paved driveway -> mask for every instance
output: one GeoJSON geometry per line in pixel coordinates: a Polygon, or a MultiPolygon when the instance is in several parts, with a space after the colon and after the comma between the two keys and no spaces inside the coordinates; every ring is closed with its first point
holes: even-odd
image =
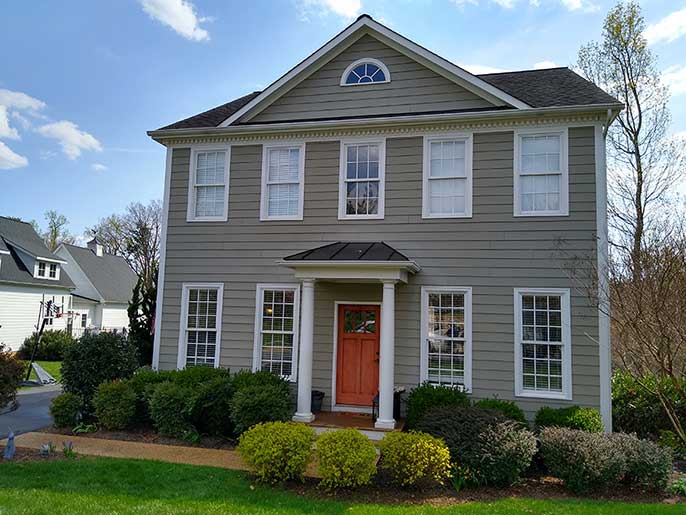
{"type": "Polygon", "coordinates": [[[49,407],[51,400],[61,392],[61,385],[51,385],[49,386],[36,387],[20,390],[18,393],[19,408],[12,412],[0,416],[0,439],[6,438],[11,429],[17,434],[36,430],[52,424],[52,420],[49,411],[49,407]]]}

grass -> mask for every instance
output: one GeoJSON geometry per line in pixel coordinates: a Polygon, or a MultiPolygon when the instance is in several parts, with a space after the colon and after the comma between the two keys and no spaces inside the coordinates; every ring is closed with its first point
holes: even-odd
{"type": "Polygon", "coordinates": [[[574,500],[547,501],[543,500],[509,499],[485,503],[470,503],[444,508],[425,506],[394,506],[353,503],[298,495],[284,490],[252,485],[244,473],[221,469],[139,460],[125,460],[106,458],[81,458],[76,460],[39,461],[20,463],[0,463],[0,512],[4,515],[58,515],[87,513],[91,515],[116,513],[141,515],[182,513],[187,515],[202,514],[306,514],[337,515],[347,514],[394,515],[513,515],[523,513],[542,515],[666,515],[684,513],[684,506],[639,504],[574,500]]]}

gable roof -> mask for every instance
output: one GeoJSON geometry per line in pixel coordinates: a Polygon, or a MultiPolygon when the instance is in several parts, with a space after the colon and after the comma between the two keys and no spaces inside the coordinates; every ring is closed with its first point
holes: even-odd
{"type": "Polygon", "coordinates": [[[256,91],[229,102],[185,119],[179,121],[163,127],[157,130],[180,129],[202,127],[217,127],[224,121],[243,107],[262,92],[256,91]]]}
{"type": "Polygon", "coordinates": [[[77,264],[100,295],[104,302],[127,303],[131,298],[133,289],[137,280],[137,276],[124,258],[105,253],[99,257],[90,249],[68,244],[62,244],[72,257],[73,261],[77,264]]]}

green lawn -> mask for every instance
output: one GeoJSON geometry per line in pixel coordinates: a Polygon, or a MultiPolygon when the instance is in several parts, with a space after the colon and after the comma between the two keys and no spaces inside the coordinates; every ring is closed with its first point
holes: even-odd
{"type": "Polygon", "coordinates": [[[361,514],[383,515],[402,514],[514,515],[523,513],[539,515],[591,514],[598,515],[655,515],[685,513],[686,507],[674,505],[646,505],[598,502],[509,500],[486,503],[472,503],[446,508],[434,508],[427,506],[385,506],[316,499],[266,487],[253,488],[243,473],[215,468],[190,466],[138,460],[122,460],[106,458],[83,458],[76,460],[68,460],[20,463],[0,463],[0,511],[1,515],[121,514],[260,514],[320,514],[324,515],[361,514]]]}
{"type": "MultiPolygon", "coordinates": [[[[43,368],[59,382],[60,382],[61,378],[61,374],[60,369],[62,362],[58,361],[37,361],[35,362],[43,368]]],[[[33,381],[38,379],[34,371],[32,369],[31,378],[33,381]]]]}

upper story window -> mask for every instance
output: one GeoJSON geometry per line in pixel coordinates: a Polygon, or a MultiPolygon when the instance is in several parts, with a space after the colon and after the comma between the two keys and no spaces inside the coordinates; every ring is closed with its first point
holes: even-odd
{"type": "Polygon", "coordinates": [[[54,263],[50,263],[43,261],[37,261],[35,266],[34,277],[55,280],[59,280],[59,275],[60,269],[58,264],[54,263]]]}
{"type": "Polygon", "coordinates": [[[381,83],[386,83],[390,82],[390,73],[387,67],[381,61],[370,58],[365,58],[354,62],[347,67],[341,78],[340,85],[346,86],[381,83]]]}
{"type": "Polygon", "coordinates": [[[384,217],[385,163],[385,140],[356,140],[356,141],[341,141],[339,199],[339,219],[376,219],[384,217]]]}
{"type": "Polygon", "coordinates": [[[557,130],[521,130],[515,132],[514,153],[514,216],[563,216],[568,214],[568,138],[566,129],[557,130]]]}
{"type": "Polygon", "coordinates": [[[44,262],[39,262],[38,265],[38,274],[37,272],[38,277],[46,277],[46,268],[47,264],[44,262]]]}
{"type": "Polygon", "coordinates": [[[230,152],[228,148],[208,148],[206,149],[193,149],[191,153],[191,162],[189,178],[189,193],[187,221],[226,221],[228,217],[228,201],[230,152]]]}
{"type": "Polygon", "coordinates": [[[467,134],[445,135],[447,136],[425,137],[424,142],[423,192],[423,218],[431,218],[471,217],[472,213],[472,136],[467,134]]]}
{"type": "Polygon", "coordinates": [[[304,154],[305,148],[304,144],[295,146],[264,146],[262,171],[261,220],[303,220],[304,169],[304,154]]]}

